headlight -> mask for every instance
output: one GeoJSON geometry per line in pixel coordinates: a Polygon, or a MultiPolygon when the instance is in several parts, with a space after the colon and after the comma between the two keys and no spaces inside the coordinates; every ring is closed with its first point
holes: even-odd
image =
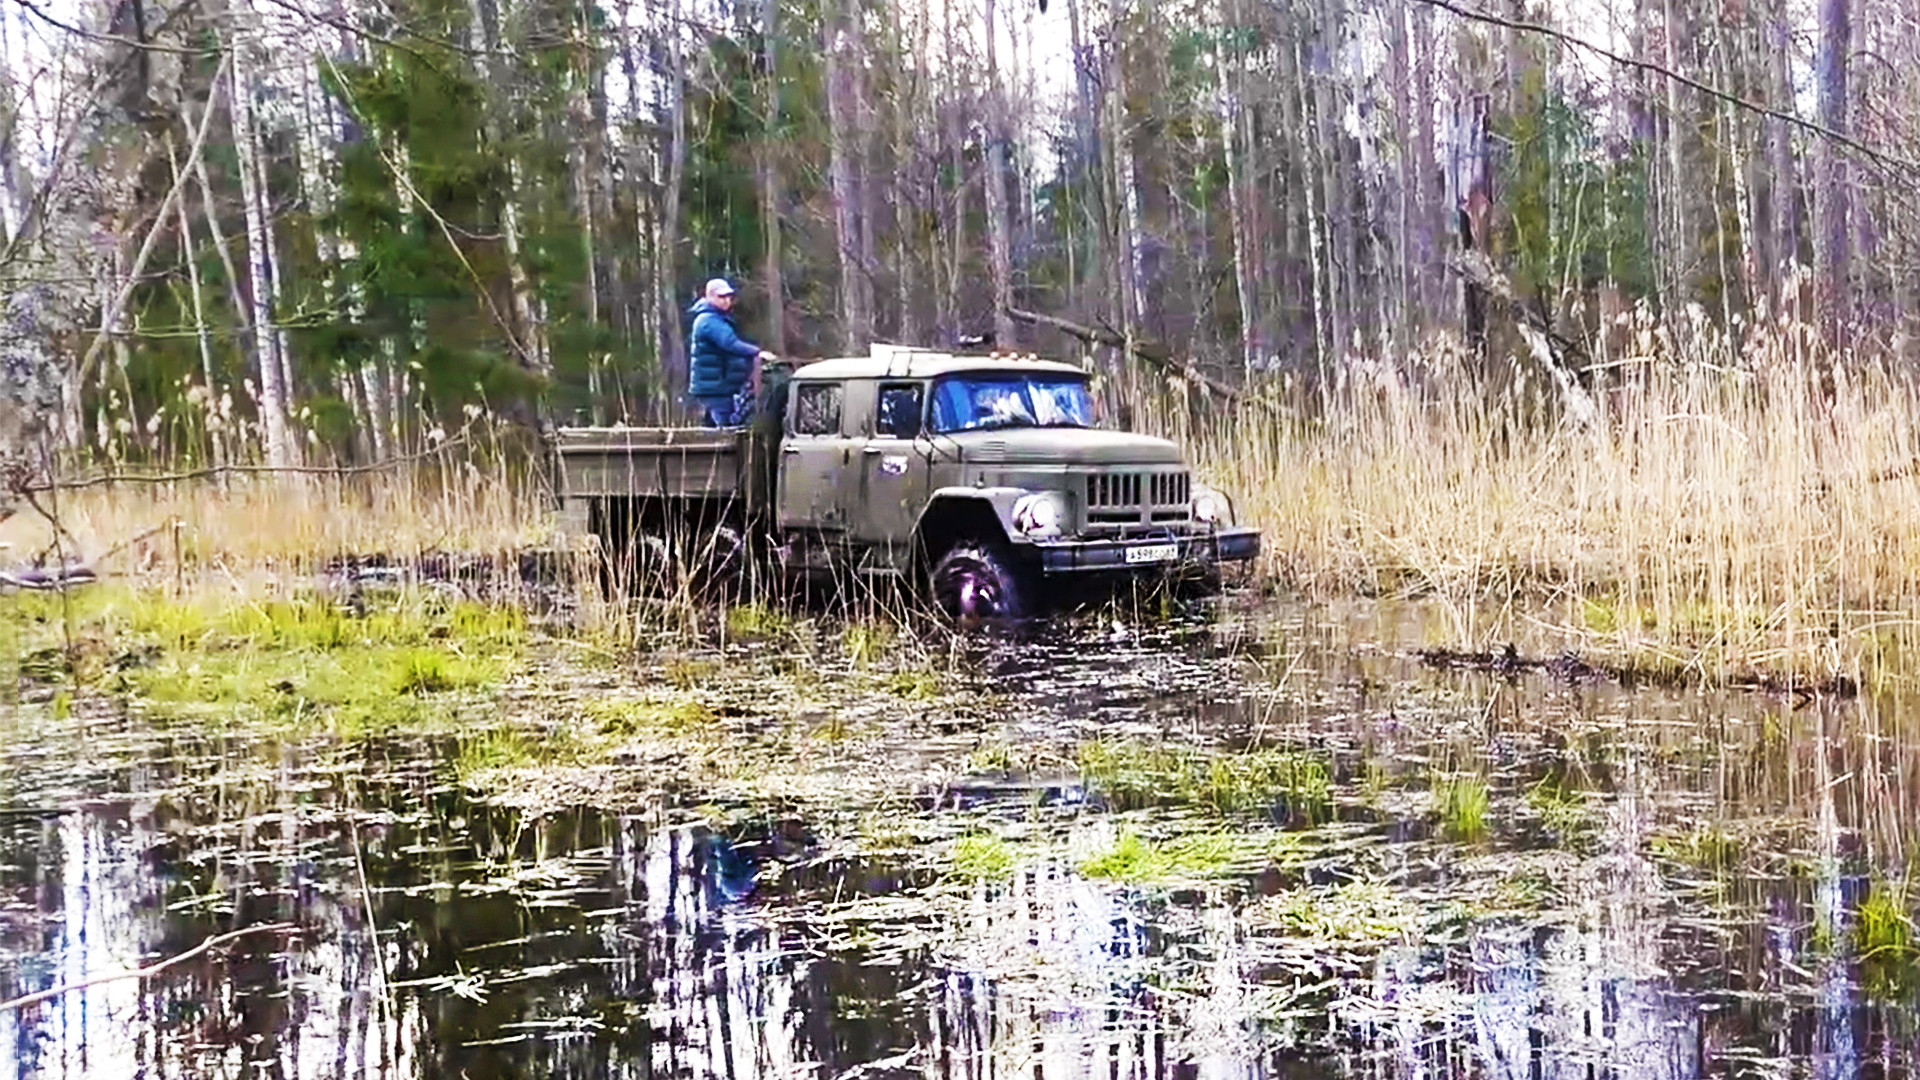
{"type": "Polygon", "coordinates": [[[1203,489],[1195,494],[1190,504],[1190,512],[1194,521],[1211,526],[1230,526],[1232,522],[1232,504],[1223,493],[1203,489]]]}
{"type": "Polygon", "coordinates": [[[1059,536],[1066,516],[1066,507],[1064,498],[1060,492],[1038,492],[1023,496],[1016,502],[1013,511],[1013,522],[1016,529],[1028,537],[1046,538],[1059,536]]]}

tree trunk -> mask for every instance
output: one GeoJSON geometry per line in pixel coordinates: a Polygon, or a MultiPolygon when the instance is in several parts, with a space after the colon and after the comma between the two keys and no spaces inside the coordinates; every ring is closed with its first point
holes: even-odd
{"type": "Polygon", "coordinates": [[[1230,55],[1218,57],[1221,150],[1227,174],[1231,252],[1239,314],[1240,348],[1243,371],[1250,374],[1262,366],[1264,350],[1260,342],[1260,315],[1257,304],[1257,286],[1254,270],[1255,235],[1248,224],[1247,167],[1241,152],[1244,105],[1241,96],[1245,71],[1244,50],[1237,32],[1241,21],[1236,0],[1227,0],[1222,13],[1227,28],[1223,37],[1232,43],[1230,55]]]}
{"type": "Polygon", "coordinates": [[[1412,144],[1412,76],[1407,21],[1407,0],[1393,0],[1386,11],[1389,22],[1388,42],[1391,67],[1394,139],[1399,168],[1395,183],[1397,191],[1393,200],[1393,280],[1389,299],[1397,355],[1406,352],[1414,338],[1414,302],[1411,294],[1417,273],[1414,225],[1417,215],[1418,176],[1412,144]]]}
{"type": "MultiPolygon", "coordinates": [[[[1119,285],[1123,339],[1123,359],[1133,353],[1133,344],[1140,334],[1143,305],[1141,290],[1144,271],[1141,237],[1143,229],[1134,141],[1128,114],[1129,99],[1127,62],[1121,48],[1125,38],[1123,0],[1109,0],[1109,43],[1107,48],[1109,117],[1106,126],[1109,162],[1108,175],[1109,203],[1116,211],[1114,274],[1119,285]]],[[[1122,368],[1123,381],[1129,372],[1122,368]]]]}
{"type": "Polygon", "coordinates": [[[829,120],[829,174],[838,255],[843,348],[863,350],[873,337],[870,283],[863,264],[865,245],[862,235],[859,148],[866,136],[859,119],[858,94],[853,82],[860,77],[856,64],[853,22],[844,3],[837,3],[826,24],[825,80],[829,120]]]}
{"type": "Polygon", "coordinates": [[[274,329],[273,305],[275,300],[271,224],[266,215],[258,162],[259,150],[253,123],[253,98],[248,41],[238,35],[233,43],[233,97],[231,107],[235,148],[247,231],[249,292],[247,314],[255,348],[255,362],[259,380],[257,400],[268,464],[278,469],[294,465],[297,451],[290,433],[287,412],[289,389],[285,381],[285,368],[279,355],[280,340],[274,329]]]}
{"type": "MultiPolygon", "coordinates": [[[[1815,157],[1818,220],[1814,283],[1816,322],[1829,347],[1837,351],[1843,346],[1843,331],[1849,319],[1849,196],[1846,162],[1829,138],[1817,141],[1815,157]]],[[[1820,0],[1817,69],[1819,123],[1833,132],[1844,134],[1849,131],[1848,56],[1851,46],[1851,0],[1820,0]]]]}
{"type": "MultiPolygon", "coordinates": [[[[184,194],[176,200],[182,261],[187,267],[196,338],[206,393],[204,415],[209,453],[215,466],[224,466],[226,462],[225,445],[217,425],[220,395],[216,379],[210,331],[207,324],[203,304],[202,283],[184,194]]],[[[170,132],[166,139],[169,166],[176,187],[183,186],[184,179],[170,132]]]]}
{"type": "Polygon", "coordinates": [[[669,404],[686,391],[688,379],[686,345],[679,328],[679,257],[681,194],[685,174],[687,129],[685,113],[686,78],[681,26],[682,0],[669,0],[667,17],[668,51],[670,66],[669,153],[663,187],[655,272],[659,315],[658,354],[662,359],[662,380],[669,404]]]}
{"type": "Polygon", "coordinates": [[[755,152],[765,245],[762,274],[767,296],[768,348],[778,354],[786,354],[785,288],[782,272],[783,229],[778,145],[781,135],[781,98],[778,60],[779,24],[779,0],[762,0],[762,18],[765,68],[764,91],[766,115],[765,135],[755,152]]]}
{"type": "Polygon", "coordinates": [[[985,0],[986,61],[988,82],[986,107],[988,163],[984,181],[990,263],[993,287],[995,339],[1001,349],[1016,348],[1014,323],[1008,312],[1012,302],[1011,283],[1011,229],[1007,201],[1009,132],[1006,121],[1006,105],[1000,81],[997,59],[996,1],[985,0]]]}
{"type": "MultiPolygon", "coordinates": [[[[1691,231],[1687,204],[1688,194],[1699,180],[1688,176],[1685,151],[1689,117],[1679,80],[1667,77],[1663,82],[1665,93],[1665,147],[1668,170],[1665,198],[1669,233],[1667,263],[1670,269],[1665,285],[1667,309],[1677,311],[1684,299],[1691,296],[1696,240],[1691,231]]],[[[1685,71],[1685,61],[1681,54],[1681,43],[1688,37],[1684,9],[1676,6],[1675,0],[1664,0],[1663,34],[1665,59],[1669,69],[1676,73],[1685,71]]]]}
{"type": "MultiPolygon", "coordinates": [[[[1769,311],[1796,310],[1798,286],[1793,270],[1801,258],[1798,209],[1799,188],[1789,123],[1781,117],[1769,117],[1766,122],[1769,164],[1774,261],[1769,270],[1771,285],[1769,311]]],[[[1768,68],[1769,96],[1776,109],[1791,114],[1795,109],[1789,71],[1791,28],[1786,0],[1775,0],[1768,20],[1768,68]]]]}

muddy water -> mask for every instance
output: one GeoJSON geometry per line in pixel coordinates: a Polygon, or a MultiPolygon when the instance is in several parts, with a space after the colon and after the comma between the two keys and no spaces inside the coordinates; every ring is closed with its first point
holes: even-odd
{"type": "Polygon", "coordinates": [[[1003,872],[956,874],[945,841],[881,842],[858,826],[862,808],[706,807],[697,815],[576,810],[537,816],[477,803],[450,782],[445,745],[403,741],[333,745],[157,732],[137,720],[0,706],[0,1000],[171,957],[233,928],[263,928],[142,980],[104,981],[0,1015],[0,1077],[299,1077],[1484,1076],[1911,1075],[1918,1047],[1911,971],[1863,953],[1862,905],[1910,860],[1920,741],[1895,697],[1803,700],[1428,671],[1411,654],[1420,645],[1461,641],[1457,611],[1411,607],[1242,606],[1153,630],[1102,616],[1023,641],[979,641],[966,666],[996,704],[981,737],[1011,763],[886,809],[893,832],[1011,836],[1025,853],[1003,872]],[[1334,799],[1324,815],[1236,818],[1232,831],[1284,835],[1296,854],[1179,885],[1100,881],[1078,855],[1170,815],[1118,814],[1072,776],[1061,748],[1088,739],[1290,747],[1326,762],[1334,799]],[[1445,777],[1484,783],[1485,826],[1464,832],[1443,808],[1445,777]]]}

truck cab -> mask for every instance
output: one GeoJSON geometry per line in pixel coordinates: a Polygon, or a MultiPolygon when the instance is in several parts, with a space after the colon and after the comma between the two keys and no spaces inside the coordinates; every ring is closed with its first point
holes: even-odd
{"type": "MultiPolygon", "coordinates": [[[[1236,524],[1228,497],[1195,484],[1176,443],[1102,427],[1082,369],[1052,361],[878,346],[867,356],[820,360],[797,368],[770,402],[768,422],[757,432],[740,428],[730,464],[708,467],[683,461],[635,467],[628,449],[625,493],[649,504],[631,520],[685,520],[694,512],[766,535],[777,567],[792,573],[827,572],[896,576],[926,587],[944,610],[960,619],[1028,615],[1060,579],[1096,575],[1180,574],[1205,580],[1223,563],[1253,559],[1259,551],[1259,532],[1236,524]],[[658,477],[701,477],[699,491],[640,490],[658,477]],[[732,469],[738,481],[716,483],[732,469]]],[[[575,429],[561,432],[562,473],[572,498],[612,497],[622,485],[605,479],[622,471],[603,451],[609,441],[575,429]]],[[[681,454],[711,454],[730,443],[725,432],[689,433],[678,441],[681,454]]],[[[670,435],[636,440],[670,454],[675,441],[670,435]]]]}

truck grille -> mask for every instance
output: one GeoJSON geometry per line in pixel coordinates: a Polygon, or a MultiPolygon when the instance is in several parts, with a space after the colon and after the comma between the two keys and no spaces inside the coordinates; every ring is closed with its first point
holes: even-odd
{"type": "Polygon", "coordinates": [[[1147,525],[1186,521],[1189,515],[1190,479],[1185,472],[1100,473],[1087,476],[1085,502],[1088,525],[1147,525]]]}

